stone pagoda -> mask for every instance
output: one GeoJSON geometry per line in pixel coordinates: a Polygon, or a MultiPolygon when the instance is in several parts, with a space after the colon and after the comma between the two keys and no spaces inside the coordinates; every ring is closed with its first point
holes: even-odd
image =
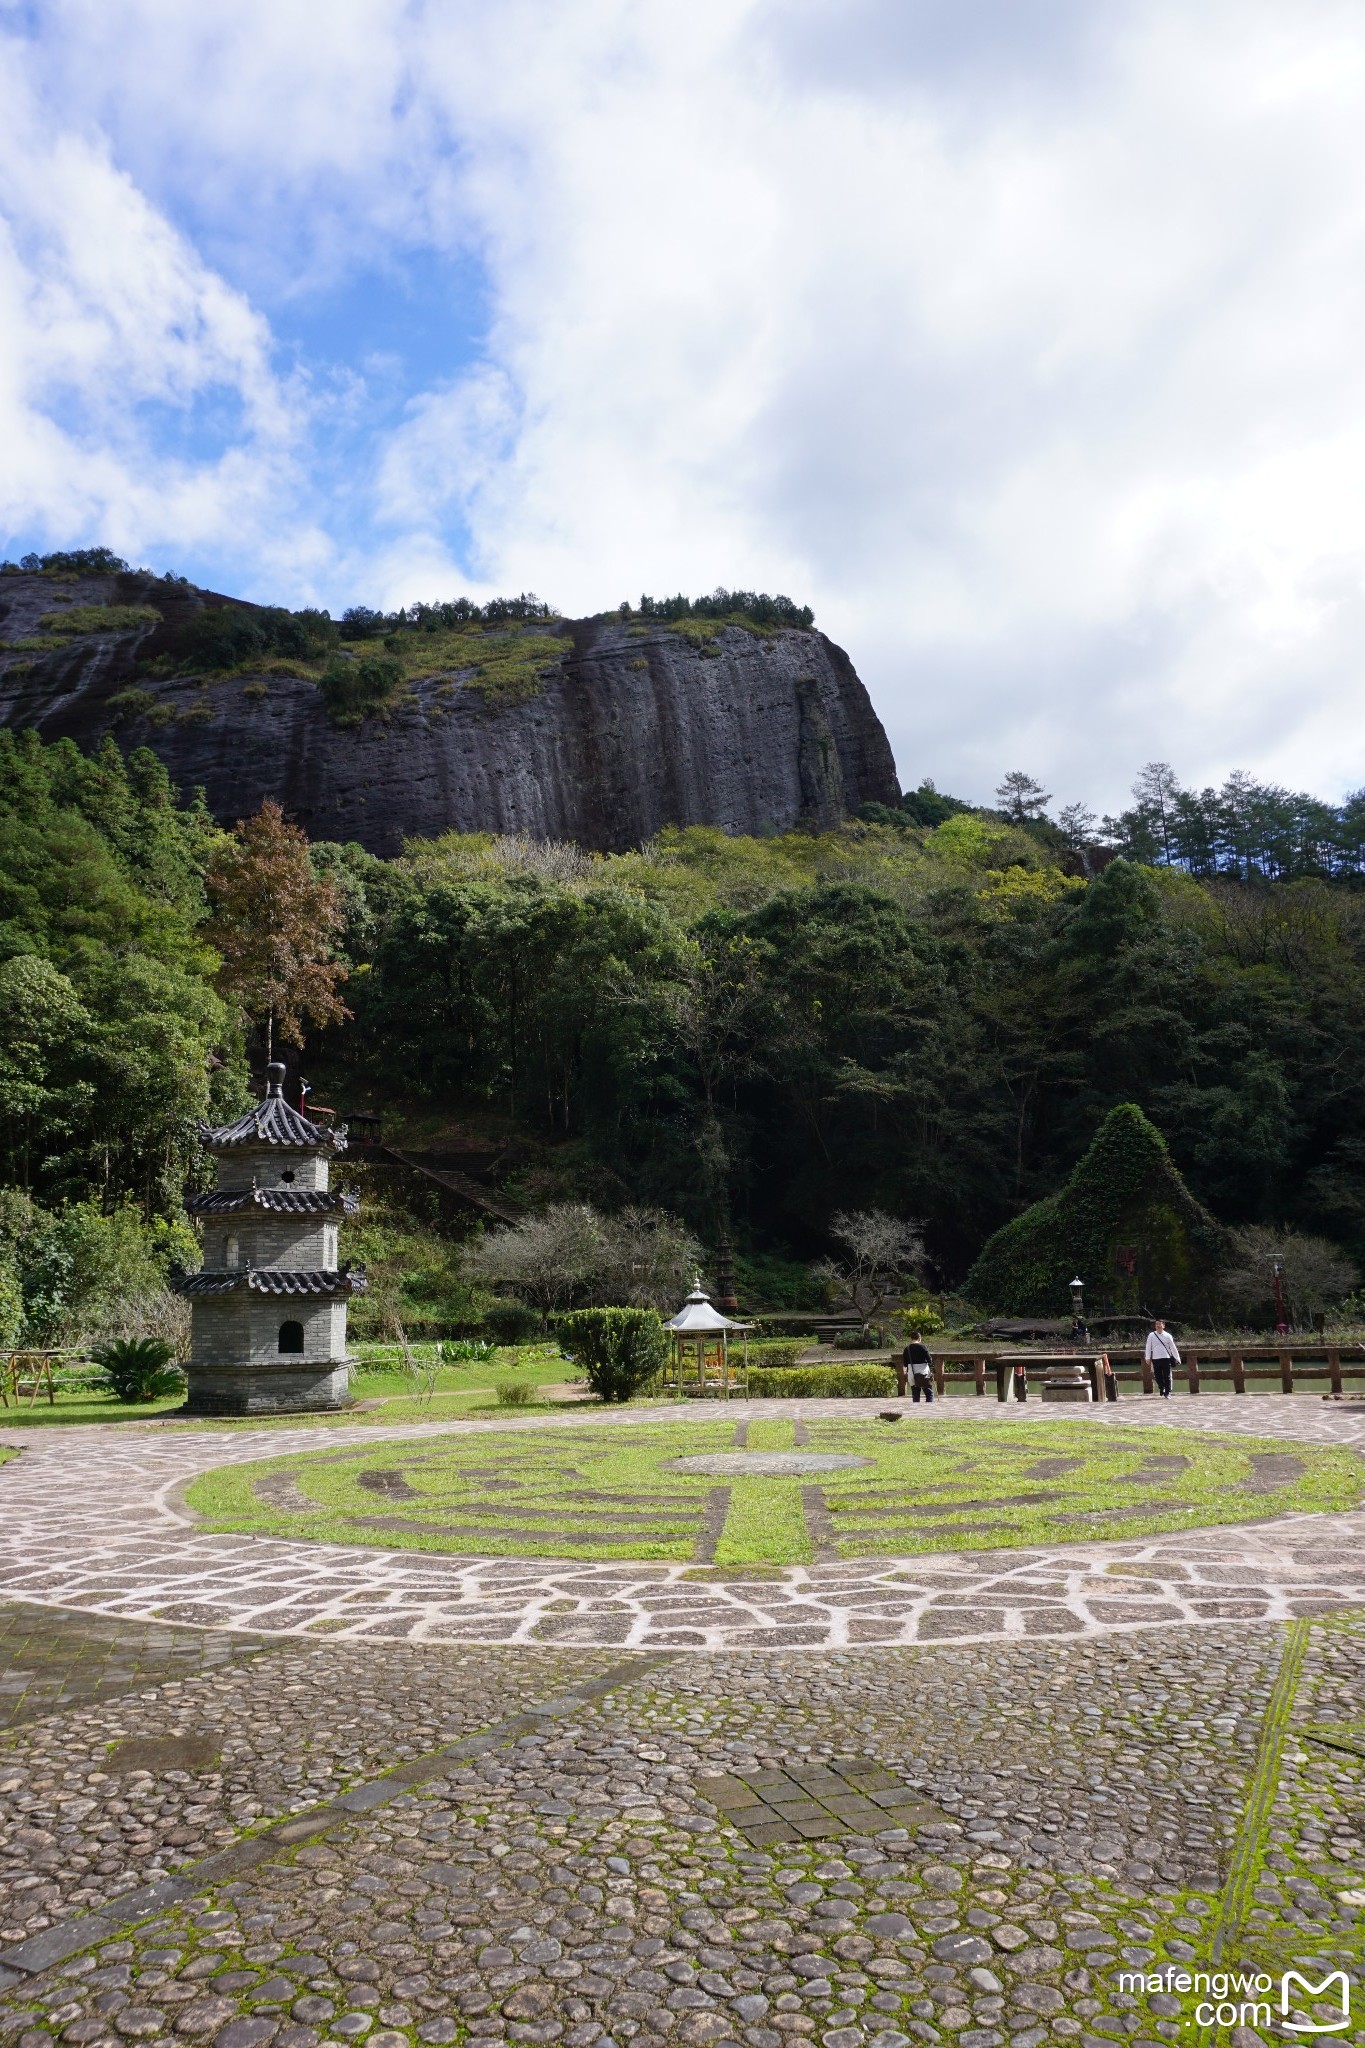
{"type": "Polygon", "coordinates": [[[170,1283],[192,1303],[192,1331],[187,1412],[203,1414],[247,1414],[338,1409],[350,1404],[346,1334],[348,1298],[365,1290],[364,1269],[338,1265],[339,1219],[358,1213],[357,1196],[329,1188],[329,1159],[346,1147],[345,1129],[328,1129],[294,1110],[283,1098],[284,1065],[269,1065],[266,1097],[231,1125],[201,1129],[201,1143],[218,1161],[218,1188],[189,1198],[187,1209],[202,1223],[205,1262],[198,1272],[177,1274],[170,1283]]]}

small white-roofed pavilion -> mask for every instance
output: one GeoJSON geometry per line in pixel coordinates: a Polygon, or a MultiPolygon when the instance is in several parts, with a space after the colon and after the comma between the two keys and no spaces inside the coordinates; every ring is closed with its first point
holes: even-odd
{"type": "Polygon", "coordinates": [[[699,1274],[683,1307],[666,1325],[673,1336],[672,1372],[677,1393],[698,1395],[714,1392],[727,1399],[738,1376],[747,1392],[747,1334],[753,1324],[731,1319],[715,1307],[703,1289],[699,1274]],[[737,1371],[730,1353],[730,1339],[736,1335],[742,1339],[741,1362],[737,1371]]]}

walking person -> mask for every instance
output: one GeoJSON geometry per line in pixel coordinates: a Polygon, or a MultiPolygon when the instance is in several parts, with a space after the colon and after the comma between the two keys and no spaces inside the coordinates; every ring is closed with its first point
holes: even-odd
{"type": "Polygon", "coordinates": [[[1159,1396],[1164,1399],[1170,1398],[1172,1390],[1172,1367],[1181,1363],[1181,1356],[1174,1337],[1166,1330],[1164,1319],[1157,1317],[1146,1341],[1144,1355],[1151,1367],[1159,1396]]]}
{"type": "Polygon", "coordinates": [[[1013,1379],[1014,1399],[1019,1402],[1026,1402],[1028,1397],[1028,1375],[1026,1362],[1021,1360],[1015,1363],[1013,1370],[1013,1379]]]}
{"type": "Polygon", "coordinates": [[[931,1406],[934,1398],[934,1385],[931,1354],[923,1342],[920,1331],[913,1331],[903,1353],[903,1364],[908,1370],[910,1376],[911,1398],[917,1404],[922,1397],[931,1406]]]}
{"type": "Polygon", "coordinates": [[[1109,1402],[1118,1402],[1118,1388],[1116,1379],[1108,1353],[1104,1352],[1100,1357],[1099,1367],[1100,1397],[1109,1402]]]}

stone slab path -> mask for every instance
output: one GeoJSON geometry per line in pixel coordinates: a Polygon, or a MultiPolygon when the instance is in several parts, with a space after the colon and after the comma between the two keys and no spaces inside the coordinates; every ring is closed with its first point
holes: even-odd
{"type": "MultiPolygon", "coordinates": [[[[799,1566],[746,1575],[683,1564],[467,1558],[202,1532],[180,1498],[189,1480],[219,1466],[357,1444],[506,1429],[605,1427],[643,1419],[639,1409],[622,1414],[401,1426],[356,1425],[205,1431],[150,1427],[12,1432],[25,1454],[0,1468],[0,1593],[12,1599],[132,1620],[277,1635],[456,1643],[708,1651],[1094,1637],[1142,1629],[1294,1620],[1365,1603],[1365,1514],[1295,1516],[1261,1524],[1014,1552],[975,1552],[799,1566]]],[[[1101,1413],[956,1400],[907,1414],[913,1428],[965,1421],[987,1428],[1152,1426],[1365,1448],[1365,1412],[1297,1397],[1206,1397],[1131,1401],[1101,1413]]],[[[763,1402],[760,1413],[849,1416],[884,1404],[763,1402]]],[[[738,1403],[650,1408],[648,1420],[736,1418],[738,1403]]]]}

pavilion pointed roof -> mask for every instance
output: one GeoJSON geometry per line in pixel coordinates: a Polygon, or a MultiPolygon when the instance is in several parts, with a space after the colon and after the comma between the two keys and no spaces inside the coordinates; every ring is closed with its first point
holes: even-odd
{"type": "Polygon", "coordinates": [[[727,1317],[716,1308],[703,1289],[699,1274],[694,1281],[694,1286],[683,1307],[666,1325],[673,1332],[685,1335],[705,1335],[745,1329],[751,1326],[727,1317]]]}

